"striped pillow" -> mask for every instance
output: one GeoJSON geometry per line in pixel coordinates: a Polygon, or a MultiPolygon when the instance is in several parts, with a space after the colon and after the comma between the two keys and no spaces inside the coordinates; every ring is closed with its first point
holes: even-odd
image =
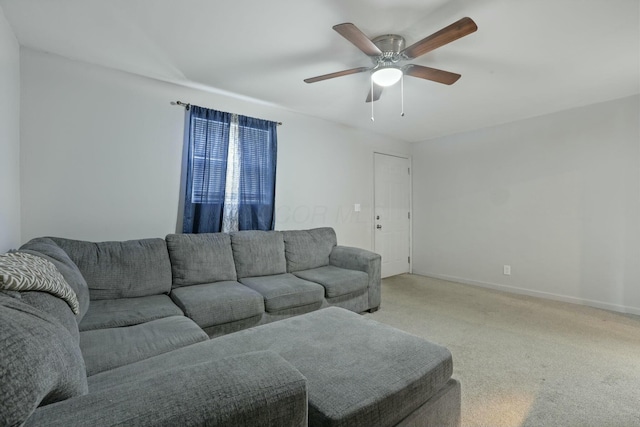
{"type": "Polygon", "coordinates": [[[75,314],[79,314],[79,305],[76,293],[72,289],[61,274],[51,262],[43,258],[31,254],[16,252],[11,252],[4,254],[0,254],[0,289],[4,290],[24,292],[27,291],[37,291],[46,292],[65,300],[75,314]]]}

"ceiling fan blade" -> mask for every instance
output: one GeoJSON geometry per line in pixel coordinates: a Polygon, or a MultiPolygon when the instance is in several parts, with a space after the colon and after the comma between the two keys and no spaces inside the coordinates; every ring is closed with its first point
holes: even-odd
{"type": "Polygon", "coordinates": [[[401,53],[406,59],[413,59],[435,49],[452,42],[458,39],[474,32],[477,30],[477,26],[471,18],[466,17],[419,41],[404,49],[401,53]]]}
{"type": "Polygon", "coordinates": [[[368,103],[373,101],[377,101],[380,97],[383,90],[383,87],[375,84],[373,86],[373,93],[371,89],[370,89],[367,97],[365,102],[368,103]]]}
{"type": "Polygon", "coordinates": [[[413,64],[409,64],[403,68],[404,74],[410,76],[424,79],[448,85],[455,83],[462,75],[428,67],[413,64]]]}
{"type": "Polygon", "coordinates": [[[377,56],[382,54],[382,51],[360,30],[352,23],[344,23],[333,26],[333,29],[340,34],[368,56],[377,56]]]}
{"type": "Polygon", "coordinates": [[[309,83],[313,83],[324,80],[339,77],[366,71],[368,71],[371,69],[368,67],[360,67],[341,71],[327,74],[318,76],[311,78],[304,79],[304,82],[309,83]]]}

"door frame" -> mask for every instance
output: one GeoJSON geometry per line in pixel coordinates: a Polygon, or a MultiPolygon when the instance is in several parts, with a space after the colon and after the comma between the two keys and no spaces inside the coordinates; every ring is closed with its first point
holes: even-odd
{"type": "Polygon", "coordinates": [[[400,158],[408,160],[410,170],[409,177],[409,232],[408,230],[409,256],[410,260],[409,265],[409,274],[413,274],[413,264],[414,260],[413,255],[413,223],[414,219],[413,208],[413,167],[412,156],[404,153],[398,153],[386,152],[374,150],[372,154],[372,197],[373,203],[371,211],[371,224],[372,251],[375,251],[376,236],[375,233],[375,220],[376,194],[375,181],[376,175],[375,161],[376,155],[383,155],[400,158]]]}

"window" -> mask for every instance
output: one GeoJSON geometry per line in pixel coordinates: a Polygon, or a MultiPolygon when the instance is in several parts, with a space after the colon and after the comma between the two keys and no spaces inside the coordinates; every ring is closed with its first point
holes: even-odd
{"type": "Polygon", "coordinates": [[[254,229],[268,230],[273,229],[274,219],[276,156],[277,150],[276,123],[192,106],[190,114],[189,150],[183,232],[209,232],[254,229]]]}
{"type": "Polygon", "coordinates": [[[225,132],[225,123],[196,117],[192,119],[193,151],[192,157],[193,165],[192,203],[223,203],[225,195],[226,166],[227,162],[228,132],[225,132]]]}

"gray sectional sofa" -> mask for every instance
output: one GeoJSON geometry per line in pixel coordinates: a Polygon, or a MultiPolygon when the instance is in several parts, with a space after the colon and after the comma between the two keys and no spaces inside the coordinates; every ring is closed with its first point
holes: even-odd
{"type": "Polygon", "coordinates": [[[459,425],[460,385],[451,378],[452,360],[447,349],[354,314],[378,309],[380,302],[380,256],[365,250],[338,246],[332,228],[314,230],[173,235],[158,239],[98,243],[58,238],[35,238],[21,247],[20,252],[50,261],[77,295],[76,315],[65,300],[44,291],[0,292],[0,375],[0,425],[163,425],[292,426],[459,425]]]}

